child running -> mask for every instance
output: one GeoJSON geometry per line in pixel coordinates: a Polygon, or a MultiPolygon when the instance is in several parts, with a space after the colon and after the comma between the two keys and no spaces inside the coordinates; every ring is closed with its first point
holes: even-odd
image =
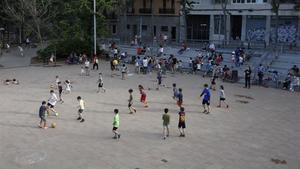
{"type": "Polygon", "coordinates": [[[118,130],[118,129],[120,125],[119,111],[118,109],[114,109],[114,115],[115,113],[113,121],[113,127],[112,132],[113,130],[114,135],[113,139],[120,139],[120,135],[117,130],[118,130]]]}
{"type": "Polygon", "coordinates": [[[128,113],[133,114],[133,112],[136,113],[136,110],[133,106],[133,99],[132,92],[133,94],[133,89],[129,89],[128,93],[129,91],[129,95],[128,106],[130,112],[128,113]]]}
{"type": "Polygon", "coordinates": [[[64,102],[62,98],[62,96],[63,88],[61,83],[59,80],[58,85],[59,96],[59,100],[61,103],[65,103],[64,102]]]}
{"type": "Polygon", "coordinates": [[[216,88],[216,79],[217,77],[215,75],[212,77],[210,89],[214,90],[215,92],[216,88]]]}
{"type": "Polygon", "coordinates": [[[140,101],[141,102],[145,105],[143,106],[147,108],[148,106],[146,99],[147,96],[143,86],[141,85],[138,86],[141,96],[140,101]]]}
{"type": "Polygon", "coordinates": [[[46,124],[46,113],[47,109],[46,105],[46,101],[43,101],[41,107],[40,105],[39,112],[40,122],[39,127],[45,129],[47,129],[48,128],[46,124]]]}
{"type": "Polygon", "coordinates": [[[159,90],[159,88],[162,84],[162,75],[161,70],[158,70],[157,75],[157,83],[158,81],[156,90],[159,90]]]}
{"type": "Polygon", "coordinates": [[[48,100],[48,105],[47,103],[48,108],[47,111],[49,116],[49,110],[53,112],[54,114],[55,112],[55,116],[58,116],[59,115],[54,108],[58,100],[57,96],[56,95],[53,90],[50,90],[50,98],[48,100]]]}
{"type": "Polygon", "coordinates": [[[201,97],[203,96],[202,104],[204,109],[203,113],[208,114],[210,113],[210,98],[211,94],[209,88],[208,89],[208,84],[204,84],[204,88],[200,96],[201,97]]]}
{"type": "Polygon", "coordinates": [[[164,109],[164,113],[162,117],[163,123],[163,139],[166,139],[166,137],[169,137],[169,129],[170,119],[170,115],[168,114],[169,110],[170,109],[166,108],[164,109]]]}
{"type": "Polygon", "coordinates": [[[99,73],[99,78],[97,82],[98,84],[98,88],[97,93],[101,92],[99,91],[102,90],[102,92],[106,92],[106,89],[102,86],[104,85],[103,80],[102,73],[99,73]]]}
{"type": "Polygon", "coordinates": [[[66,89],[66,93],[69,93],[67,94],[71,93],[71,87],[72,89],[71,82],[68,80],[66,80],[65,83],[66,89]]]}
{"type": "Polygon", "coordinates": [[[82,122],[86,121],[85,120],[82,115],[85,108],[85,103],[83,99],[82,100],[81,96],[78,96],[77,99],[78,103],[79,101],[79,105],[78,108],[79,106],[78,113],[79,117],[76,119],[79,120],[82,124],[82,122]]]}
{"type": "Polygon", "coordinates": [[[177,104],[179,107],[180,109],[182,106],[183,102],[183,98],[182,89],[180,88],[179,87],[177,97],[178,101],[177,99],[177,104]]]}
{"type": "Polygon", "coordinates": [[[229,108],[229,105],[225,102],[226,98],[224,90],[224,86],[222,85],[220,86],[219,97],[220,97],[219,100],[219,105],[216,107],[221,107],[221,103],[223,102],[226,106],[226,108],[229,108]]]}
{"type": "Polygon", "coordinates": [[[172,84],[173,88],[173,99],[176,100],[178,94],[178,90],[176,86],[176,83],[174,83],[172,84]]]}
{"type": "Polygon", "coordinates": [[[185,116],[184,107],[181,107],[180,110],[179,114],[178,112],[179,116],[179,120],[178,127],[180,133],[180,137],[185,137],[185,133],[184,131],[186,127],[185,120],[185,116]]]}
{"type": "Polygon", "coordinates": [[[127,67],[124,63],[121,68],[122,80],[125,80],[127,75],[127,67]]]}

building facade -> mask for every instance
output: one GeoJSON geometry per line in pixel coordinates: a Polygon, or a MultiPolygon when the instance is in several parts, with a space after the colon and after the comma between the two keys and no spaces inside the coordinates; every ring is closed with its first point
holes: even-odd
{"type": "Polygon", "coordinates": [[[123,11],[119,17],[119,21],[111,25],[111,31],[112,37],[120,38],[122,41],[126,41],[128,42],[134,40],[136,36],[143,42],[152,42],[154,38],[158,40],[164,36],[168,38],[168,41],[178,41],[179,39],[180,20],[179,16],[180,12],[180,4],[178,0],[131,0],[127,5],[127,9],[123,11]]]}
{"type": "MultiPolygon", "coordinates": [[[[268,45],[276,40],[276,18],[269,0],[228,0],[228,4],[225,5],[221,0],[193,0],[195,3],[192,8],[187,17],[187,39],[197,41],[211,41],[220,42],[225,40],[229,42],[237,41],[261,43],[268,45]],[[225,22],[224,16],[227,18],[225,22]],[[226,15],[223,15],[225,11],[226,15]]],[[[278,26],[278,41],[282,43],[296,44],[300,47],[300,10],[295,10],[295,5],[300,4],[300,1],[296,0],[288,0],[280,5],[278,26]]]]}

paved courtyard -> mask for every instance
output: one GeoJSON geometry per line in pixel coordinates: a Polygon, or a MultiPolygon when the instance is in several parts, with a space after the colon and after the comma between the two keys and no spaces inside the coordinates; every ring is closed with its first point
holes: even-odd
{"type": "MultiPolygon", "coordinates": [[[[139,101],[138,84],[142,84],[148,88],[154,88],[155,75],[131,75],[128,80],[121,80],[120,76],[110,78],[109,63],[99,65],[104,75],[104,84],[107,89],[107,93],[96,93],[98,72],[92,71],[89,77],[79,75],[81,66],[41,67],[28,67],[9,69],[0,69],[0,79],[15,78],[19,80],[21,84],[17,86],[12,85],[6,86],[1,83],[0,88],[0,101],[1,105],[0,114],[0,169],[300,169],[300,94],[276,89],[256,87],[250,89],[244,89],[241,84],[224,83],[226,93],[230,108],[217,108],[218,93],[213,91],[212,102],[212,113],[208,115],[203,114],[199,95],[204,83],[208,83],[210,79],[192,75],[168,75],[162,81],[169,86],[174,82],[183,89],[184,105],[186,109],[187,123],[186,138],[181,138],[177,129],[178,109],[172,97],[172,88],[163,88],[159,91],[153,90],[147,91],[149,103],[149,108],[145,109],[139,101]],[[42,100],[47,100],[49,96],[49,85],[55,83],[55,75],[59,75],[61,80],[70,79],[73,83],[72,94],[64,95],[65,104],[58,103],[56,109],[61,113],[59,117],[50,116],[47,121],[57,123],[57,128],[44,130],[38,128],[38,109],[42,100]],[[171,122],[170,137],[165,140],[162,139],[162,123],[161,116],[165,107],[170,108],[171,122]],[[120,109],[121,127],[120,125],[121,140],[112,140],[112,130],[113,108],[120,109]],[[86,101],[85,122],[80,124],[77,120],[77,102],[76,97],[80,95],[86,101]],[[133,115],[128,114],[127,103],[129,87],[134,89],[135,106],[138,112],[133,115]],[[241,103],[246,100],[247,104],[241,103]]],[[[217,85],[222,84],[218,80],[217,85]]]]}

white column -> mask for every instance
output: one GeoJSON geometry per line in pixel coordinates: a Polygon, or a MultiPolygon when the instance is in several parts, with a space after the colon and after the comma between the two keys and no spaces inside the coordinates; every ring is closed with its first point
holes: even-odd
{"type": "Polygon", "coordinates": [[[226,20],[226,30],[225,31],[227,32],[225,32],[227,36],[227,40],[226,38],[227,44],[231,38],[230,35],[231,37],[231,19],[230,15],[226,15],[227,19],[226,20]]]}
{"type": "Polygon", "coordinates": [[[214,20],[214,15],[210,15],[210,21],[209,36],[209,40],[211,41],[215,39],[213,37],[214,33],[214,23],[215,25],[214,20]]]}
{"type": "Polygon", "coordinates": [[[241,37],[241,41],[245,41],[246,39],[246,34],[247,20],[247,15],[242,15],[242,24],[241,37]]]}
{"type": "Polygon", "coordinates": [[[298,38],[296,42],[297,42],[297,47],[300,47],[300,16],[298,16],[298,28],[297,30],[298,34],[297,38],[298,36],[298,38]]]}
{"type": "Polygon", "coordinates": [[[265,36],[265,40],[266,46],[269,46],[270,44],[270,40],[271,26],[271,16],[267,15],[269,16],[266,16],[266,23],[265,36]]]}

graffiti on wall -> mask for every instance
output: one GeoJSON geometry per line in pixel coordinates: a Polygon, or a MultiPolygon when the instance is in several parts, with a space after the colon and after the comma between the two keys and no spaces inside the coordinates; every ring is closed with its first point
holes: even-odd
{"type": "Polygon", "coordinates": [[[247,32],[247,39],[251,41],[264,41],[265,39],[265,29],[261,28],[259,29],[249,29],[247,32]]]}
{"type": "MultiPolygon", "coordinates": [[[[297,29],[295,25],[282,25],[278,27],[278,32],[277,30],[278,36],[278,42],[286,42],[291,43],[296,41],[297,37],[297,29]]],[[[274,43],[275,42],[276,36],[276,30],[275,28],[271,28],[271,39],[274,43]]]]}

